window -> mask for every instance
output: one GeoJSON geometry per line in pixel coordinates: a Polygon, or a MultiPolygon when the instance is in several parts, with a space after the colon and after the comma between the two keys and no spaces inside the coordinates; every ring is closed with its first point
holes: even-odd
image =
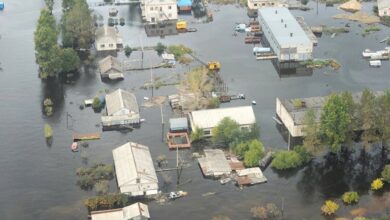
{"type": "Polygon", "coordinates": [[[160,12],[162,11],[162,7],[159,8],[160,12]]]}
{"type": "Polygon", "coordinates": [[[171,12],[170,14],[169,12],[168,17],[171,18],[172,16],[171,12]]]}
{"type": "Polygon", "coordinates": [[[210,135],[211,133],[211,131],[209,130],[204,130],[204,135],[210,135]]]}
{"type": "Polygon", "coordinates": [[[140,178],[136,178],[136,183],[139,184],[140,182],[140,178]]]}
{"type": "Polygon", "coordinates": [[[103,48],[106,46],[103,44],[101,44],[100,47],[103,48]]]}
{"type": "Polygon", "coordinates": [[[262,3],[262,6],[265,6],[265,3],[262,3]]]}
{"type": "Polygon", "coordinates": [[[257,6],[257,3],[255,3],[254,6],[257,6]]]}
{"type": "Polygon", "coordinates": [[[109,47],[113,47],[113,44],[109,44],[109,47]]]}
{"type": "Polygon", "coordinates": [[[168,9],[172,9],[172,6],[168,6],[168,9]]]}
{"type": "Polygon", "coordinates": [[[150,7],[150,11],[153,11],[153,7],[150,7]]]}

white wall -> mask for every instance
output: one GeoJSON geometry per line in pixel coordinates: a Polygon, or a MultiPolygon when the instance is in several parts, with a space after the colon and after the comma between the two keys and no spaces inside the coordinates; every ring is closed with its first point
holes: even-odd
{"type": "Polygon", "coordinates": [[[380,9],[378,12],[379,16],[390,16],[390,8],[383,8],[385,9],[380,9]]]}
{"type": "Polygon", "coordinates": [[[150,0],[152,1],[145,0],[142,9],[142,13],[146,22],[154,23],[159,22],[166,20],[177,20],[178,16],[176,1],[168,0],[150,0]]]}

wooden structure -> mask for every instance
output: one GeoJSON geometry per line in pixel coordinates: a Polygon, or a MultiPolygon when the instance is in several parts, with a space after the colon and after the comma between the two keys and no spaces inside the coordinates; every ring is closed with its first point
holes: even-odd
{"type": "Polygon", "coordinates": [[[246,37],[245,38],[245,44],[259,44],[261,42],[261,38],[256,36],[248,36],[246,37]]]}
{"type": "Polygon", "coordinates": [[[187,149],[191,147],[191,144],[188,135],[188,133],[184,132],[174,133],[168,132],[167,137],[167,143],[170,150],[181,149],[187,149]]]}
{"type": "Polygon", "coordinates": [[[251,185],[267,182],[267,179],[263,174],[259,167],[255,167],[253,168],[249,168],[242,170],[238,170],[237,173],[237,177],[234,179],[236,180],[238,185],[240,186],[251,185]]]}
{"type": "Polygon", "coordinates": [[[99,133],[90,133],[86,134],[74,133],[73,136],[73,140],[74,142],[81,141],[92,140],[96,140],[101,138],[101,134],[99,133]]]}

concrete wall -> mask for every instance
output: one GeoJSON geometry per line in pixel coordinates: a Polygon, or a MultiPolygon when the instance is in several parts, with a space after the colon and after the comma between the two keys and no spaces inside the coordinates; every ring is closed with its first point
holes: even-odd
{"type": "Polygon", "coordinates": [[[276,113],[284,125],[288,130],[292,137],[300,137],[304,136],[304,134],[303,130],[304,126],[302,125],[295,125],[293,119],[287,110],[279,99],[278,97],[276,100],[276,113]]]}

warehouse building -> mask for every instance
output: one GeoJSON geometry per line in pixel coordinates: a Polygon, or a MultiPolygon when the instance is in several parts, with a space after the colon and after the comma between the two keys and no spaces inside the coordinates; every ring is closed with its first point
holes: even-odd
{"type": "Polygon", "coordinates": [[[313,43],[302,28],[294,17],[287,8],[275,7],[269,8],[263,8],[258,10],[259,17],[259,21],[266,39],[276,55],[279,61],[279,62],[296,61],[303,61],[307,60],[312,59],[313,43]]]}

